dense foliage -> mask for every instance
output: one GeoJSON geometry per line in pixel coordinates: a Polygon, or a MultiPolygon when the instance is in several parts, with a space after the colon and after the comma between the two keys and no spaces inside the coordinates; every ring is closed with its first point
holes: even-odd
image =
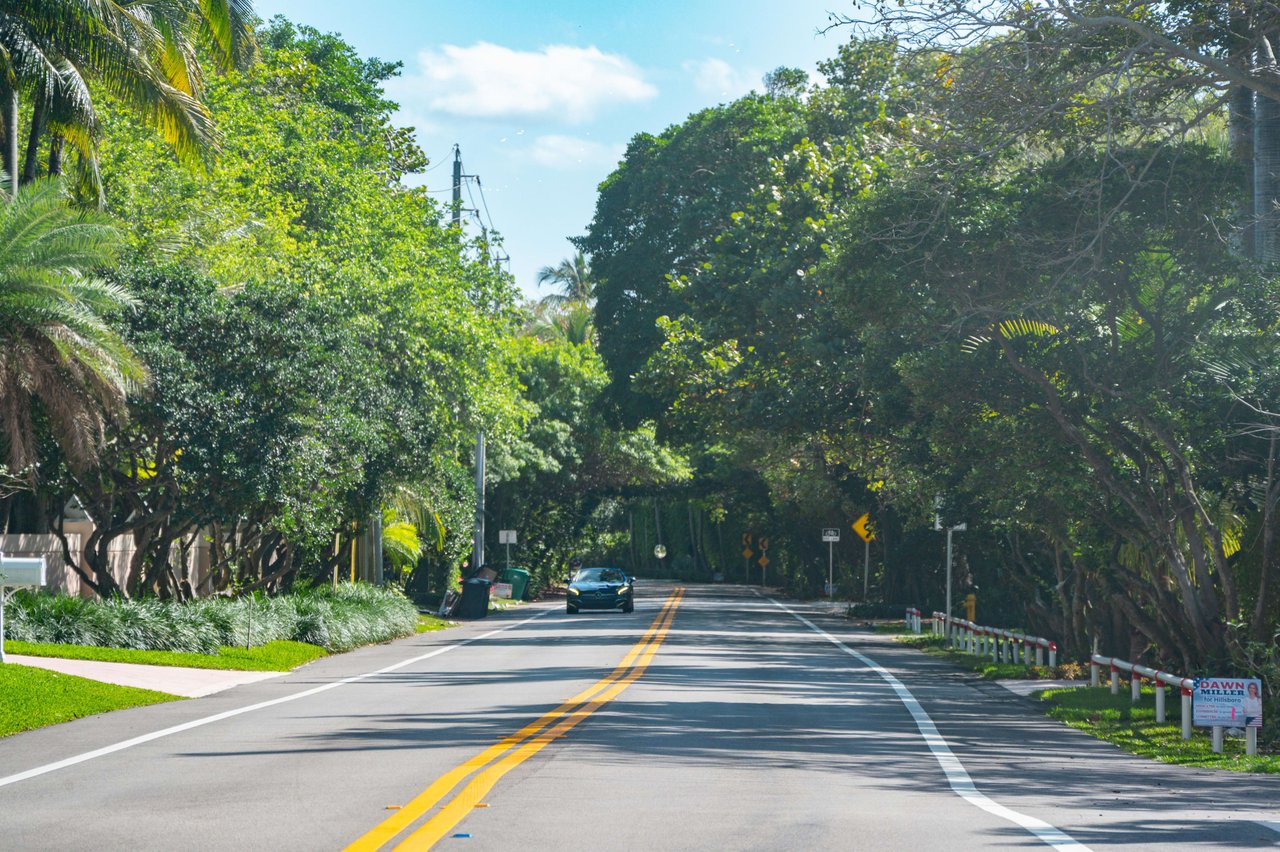
{"type": "MultiPolygon", "coordinates": [[[[54,185],[27,193],[68,222],[46,215],[82,267],[103,269],[101,282],[77,271],[64,287],[85,303],[72,311],[87,366],[79,386],[66,381],[67,361],[36,373],[14,343],[1,365],[14,392],[0,392],[8,448],[10,469],[0,486],[5,532],[55,532],[84,583],[104,597],[196,599],[350,579],[376,537],[389,578],[409,582],[422,603],[440,596],[471,550],[473,441],[482,430],[490,447],[490,553],[499,528],[509,523],[521,530],[517,562],[535,570],[534,590],[560,576],[570,555],[607,549],[618,540],[623,489],[682,479],[686,465],[657,444],[651,424],[621,430],[606,425],[600,400],[606,375],[594,350],[587,262],[580,256],[565,268],[578,279],[559,300],[519,309],[510,277],[492,266],[482,246],[442,222],[447,211],[404,179],[428,165],[410,129],[395,126],[382,86],[399,65],[361,57],[339,37],[277,19],[256,30],[252,63],[228,61],[214,49],[200,85],[202,120],[217,128],[218,150],[202,169],[156,134],[148,117],[106,84],[94,99],[94,174],[100,175],[107,216],[71,212],[54,185]],[[61,523],[69,506],[93,522],[77,563],[61,523]]],[[[17,228],[30,205],[24,198],[4,211],[17,228]]],[[[28,307],[36,330],[52,305],[28,307]]],[[[32,268],[18,245],[11,267],[32,268]]],[[[39,355],[35,331],[18,341],[39,355]]]]}
{"type": "MultiPolygon", "coordinates": [[[[1280,298],[1269,266],[1249,256],[1243,235],[1257,226],[1242,210],[1245,171],[1223,133],[1228,105],[1188,99],[1185,77],[1142,89],[1133,78],[1119,77],[1105,119],[1089,99],[1087,79],[1133,45],[1122,40],[1073,54],[1068,36],[1055,32],[1054,85],[1005,87],[1005,109],[996,111],[997,79],[1020,37],[992,29],[973,44],[910,50],[892,41],[854,41],[824,67],[825,86],[770,91],[692,117],[658,137],[637,136],[618,170],[603,184],[594,222],[578,244],[593,257],[601,341],[622,420],[643,410],[700,462],[689,502],[726,512],[735,547],[770,536],[772,566],[796,590],[818,591],[828,572],[821,527],[844,527],[839,556],[846,590],[861,595],[862,544],[847,525],[865,511],[876,521],[871,588],[882,601],[940,608],[944,597],[942,537],[933,526],[968,523],[957,537],[956,600],[976,591],[983,621],[1023,625],[1057,637],[1077,654],[1092,646],[1187,668],[1277,653],[1276,537],[1280,298]],[[721,128],[745,113],[761,132],[736,135],[757,144],[724,145],[721,128]],[[1080,85],[1072,98],[1062,98],[1067,73],[1080,85]]],[[[710,560],[732,575],[747,565],[721,556],[710,560]]]]}

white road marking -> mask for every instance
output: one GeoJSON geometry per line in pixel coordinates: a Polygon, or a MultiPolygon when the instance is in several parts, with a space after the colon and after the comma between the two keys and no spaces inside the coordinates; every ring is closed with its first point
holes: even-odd
{"type": "Polygon", "coordinates": [[[1089,848],[1068,836],[1065,832],[1042,820],[1023,814],[1001,805],[980,792],[929,716],[906,686],[891,673],[870,658],[851,648],[804,617],[772,598],[766,598],[776,606],[794,617],[814,631],[877,673],[895,692],[913,718],[919,731],[944,773],[952,790],[971,804],[993,815],[1009,821],[1025,829],[1042,841],[1056,849],[1088,852],[1089,848]]]}
{"type": "Polygon", "coordinates": [[[0,778],[0,787],[7,786],[149,742],[247,713],[294,701],[367,679],[392,672],[523,625],[555,611],[548,609],[529,618],[385,667],[378,670],[349,677],[293,694],[212,715],[146,734],[64,759],[0,778]]]}

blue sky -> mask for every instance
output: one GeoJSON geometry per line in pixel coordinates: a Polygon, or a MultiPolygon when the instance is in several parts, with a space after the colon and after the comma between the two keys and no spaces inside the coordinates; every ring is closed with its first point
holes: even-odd
{"type": "Polygon", "coordinates": [[[593,214],[597,184],[613,170],[629,139],[638,132],[657,132],[700,109],[731,100],[760,85],[762,74],[783,64],[814,73],[816,62],[833,54],[848,30],[819,35],[830,10],[850,12],[850,0],[738,0],[615,2],[459,2],[371,0],[355,4],[333,0],[257,0],[254,7],[266,19],[278,14],[325,31],[339,33],[363,55],[404,62],[403,76],[388,87],[388,94],[401,105],[398,123],[413,126],[434,167],[421,180],[448,199],[452,144],[460,145],[465,173],[479,175],[490,220],[503,236],[516,282],[529,297],[539,296],[534,281],[537,270],[572,254],[567,237],[583,233],[593,214]]]}

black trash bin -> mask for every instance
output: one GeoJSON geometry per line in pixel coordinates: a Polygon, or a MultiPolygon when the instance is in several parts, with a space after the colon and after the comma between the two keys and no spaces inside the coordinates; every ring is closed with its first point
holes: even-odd
{"type": "Polygon", "coordinates": [[[461,598],[457,612],[457,617],[465,619],[479,619],[487,616],[490,596],[491,581],[477,578],[471,578],[463,582],[461,598]]]}

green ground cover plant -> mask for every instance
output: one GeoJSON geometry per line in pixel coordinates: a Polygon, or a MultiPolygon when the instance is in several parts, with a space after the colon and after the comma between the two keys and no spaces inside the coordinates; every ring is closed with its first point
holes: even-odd
{"type": "Polygon", "coordinates": [[[343,584],[334,589],[324,587],[277,597],[211,598],[184,604],[153,599],[96,601],[62,595],[20,593],[6,612],[6,638],[18,641],[216,655],[221,647],[255,647],[282,640],[309,643],[333,653],[414,634],[417,623],[417,608],[397,590],[360,584],[343,584]]]}
{"type": "Polygon", "coordinates": [[[277,640],[247,649],[239,646],[222,646],[216,654],[183,652],[138,650],[92,646],[10,641],[6,643],[6,651],[13,654],[42,657],[209,669],[256,671],[288,671],[313,660],[327,655],[327,651],[319,646],[286,640],[277,640]]]}
{"type": "Polygon", "coordinates": [[[1115,696],[1106,686],[1046,690],[1038,694],[1049,716],[1118,746],[1128,752],[1168,763],[1209,768],[1269,773],[1280,773],[1280,754],[1245,755],[1244,738],[1226,737],[1223,754],[1212,752],[1210,736],[1206,730],[1197,729],[1190,740],[1181,740],[1181,724],[1177,702],[1171,700],[1166,724],[1155,722],[1154,696],[1150,688],[1143,688],[1139,703],[1132,703],[1127,688],[1115,696]]]}
{"type": "Polygon", "coordinates": [[[430,614],[419,614],[416,630],[417,633],[432,632],[456,626],[457,622],[450,621],[430,614]]]}
{"type": "Polygon", "coordinates": [[[0,737],[15,733],[114,710],[176,700],[180,697],[164,693],[103,683],[69,675],[13,664],[0,665],[0,737]]]}

